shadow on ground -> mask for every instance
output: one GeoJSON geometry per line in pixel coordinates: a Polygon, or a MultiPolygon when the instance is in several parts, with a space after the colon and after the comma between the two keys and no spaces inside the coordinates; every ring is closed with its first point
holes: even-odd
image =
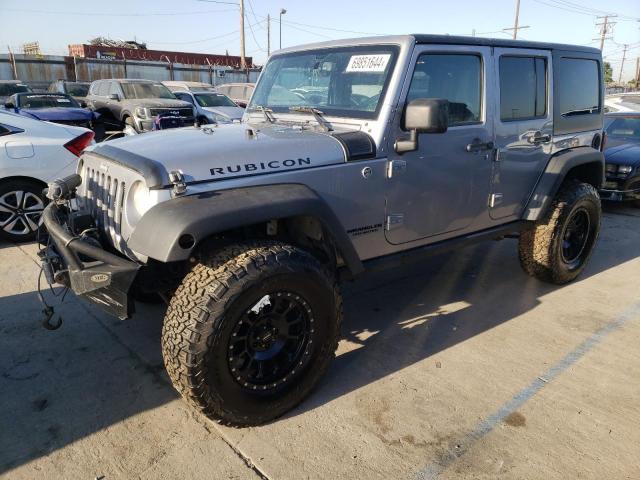
{"type": "MultiPolygon", "coordinates": [[[[111,319],[71,297],[61,310],[65,323],[61,330],[52,333],[40,327],[40,309],[35,292],[0,298],[0,474],[144,411],[157,407],[177,398],[163,370],[159,346],[162,314],[161,308],[143,306],[137,318],[126,323],[111,319]]],[[[345,285],[345,317],[343,332],[347,345],[316,392],[289,416],[299,415],[403,369],[519,316],[537,306],[540,297],[558,288],[527,277],[518,266],[515,240],[490,242],[395,269],[365,275],[355,283],[345,285]]],[[[637,240],[640,216],[637,211],[615,206],[607,208],[601,240],[583,279],[615,267],[640,255],[640,244],[637,240]]]]}

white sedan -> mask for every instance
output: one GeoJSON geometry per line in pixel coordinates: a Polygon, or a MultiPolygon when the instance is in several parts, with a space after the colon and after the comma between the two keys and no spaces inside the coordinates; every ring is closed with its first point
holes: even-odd
{"type": "Polygon", "coordinates": [[[74,173],[78,157],[84,148],[93,143],[93,132],[84,128],[56,124],[32,119],[8,112],[0,111],[0,238],[17,242],[35,239],[38,228],[38,222],[46,202],[42,192],[49,181],[74,173]]]}

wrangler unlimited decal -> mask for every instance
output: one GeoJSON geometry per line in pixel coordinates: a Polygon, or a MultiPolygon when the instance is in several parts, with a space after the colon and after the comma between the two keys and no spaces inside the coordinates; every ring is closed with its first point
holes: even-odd
{"type": "Polygon", "coordinates": [[[239,165],[211,168],[210,172],[212,176],[238,173],[245,172],[251,172],[265,170],[271,170],[283,168],[289,168],[297,166],[311,165],[311,161],[309,157],[304,158],[288,159],[283,161],[275,160],[267,162],[253,163],[248,163],[243,165],[239,165]]]}

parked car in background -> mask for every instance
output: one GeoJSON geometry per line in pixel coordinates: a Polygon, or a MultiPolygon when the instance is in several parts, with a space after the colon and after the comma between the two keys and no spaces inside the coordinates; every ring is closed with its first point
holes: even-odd
{"type": "Polygon", "coordinates": [[[85,101],[87,95],[90,87],[90,82],[73,82],[65,80],[58,80],[50,84],[48,88],[48,92],[57,93],[62,93],[67,94],[75,98],[79,101],[85,101]]]}
{"type": "Polygon", "coordinates": [[[216,89],[213,85],[203,82],[181,81],[163,81],[162,83],[173,92],[180,91],[215,91],[216,89]]]}
{"type": "Polygon", "coordinates": [[[199,124],[232,122],[241,120],[244,113],[244,109],[240,107],[228,97],[224,94],[212,91],[178,91],[173,93],[178,99],[186,101],[194,105],[196,112],[196,119],[199,124]]]}
{"type": "Polygon", "coordinates": [[[634,206],[640,208],[640,112],[626,112],[624,113],[610,113],[605,116],[605,129],[607,137],[605,152],[605,167],[606,181],[600,194],[603,199],[618,201],[632,201],[634,206]]]}
{"type": "Polygon", "coordinates": [[[17,93],[8,98],[5,104],[5,108],[11,110],[15,113],[39,120],[88,128],[96,133],[97,140],[101,140],[104,135],[104,125],[99,120],[100,114],[83,107],[71,96],[58,93],[33,93],[17,93]]]}
{"type": "Polygon", "coordinates": [[[236,104],[244,108],[246,107],[252,95],[255,88],[255,83],[228,83],[230,84],[221,85],[216,87],[217,91],[226,95],[232,99],[236,104]]]}
{"type": "Polygon", "coordinates": [[[605,113],[626,112],[640,112],[640,92],[629,92],[627,93],[622,93],[607,95],[605,98],[605,113]]]}
{"type": "Polygon", "coordinates": [[[38,222],[46,201],[42,192],[49,181],[72,174],[75,170],[77,158],[83,150],[93,142],[94,133],[85,128],[44,122],[0,110],[0,238],[13,241],[26,241],[34,239],[38,228],[38,222]]]}
{"type": "Polygon", "coordinates": [[[87,102],[91,109],[103,115],[104,123],[119,129],[129,126],[139,133],[153,130],[155,117],[161,114],[169,115],[182,118],[182,125],[193,125],[195,119],[193,106],[187,102],[177,99],[171,91],[161,83],[156,81],[133,79],[107,79],[92,82],[87,98],[87,102]]]}
{"type": "Polygon", "coordinates": [[[7,98],[16,93],[29,92],[33,90],[27,85],[19,80],[0,80],[0,101],[3,105],[7,98]]]}

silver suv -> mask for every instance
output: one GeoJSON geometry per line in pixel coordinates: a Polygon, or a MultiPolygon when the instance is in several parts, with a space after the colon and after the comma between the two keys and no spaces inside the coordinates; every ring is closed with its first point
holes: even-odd
{"type": "Polygon", "coordinates": [[[340,281],[369,269],[490,239],[518,236],[520,263],[527,274],[558,285],[575,279],[587,264],[600,230],[601,207],[597,190],[604,180],[601,51],[579,46],[447,36],[413,35],[337,41],[282,50],[268,59],[242,123],[182,129],[109,142],[86,150],[79,162],[77,175],[50,184],[50,203],[43,216],[51,244],[41,252],[47,277],[123,319],[133,314],[133,298],[147,300],[156,295],[168,302],[161,339],[164,362],[175,387],[191,403],[212,419],[239,426],[260,424],[283,414],[307,396],[330,365],[339,339],[342,316],[340,281]],[[73,196],[80,209],[71,209],[73,196]]]}

